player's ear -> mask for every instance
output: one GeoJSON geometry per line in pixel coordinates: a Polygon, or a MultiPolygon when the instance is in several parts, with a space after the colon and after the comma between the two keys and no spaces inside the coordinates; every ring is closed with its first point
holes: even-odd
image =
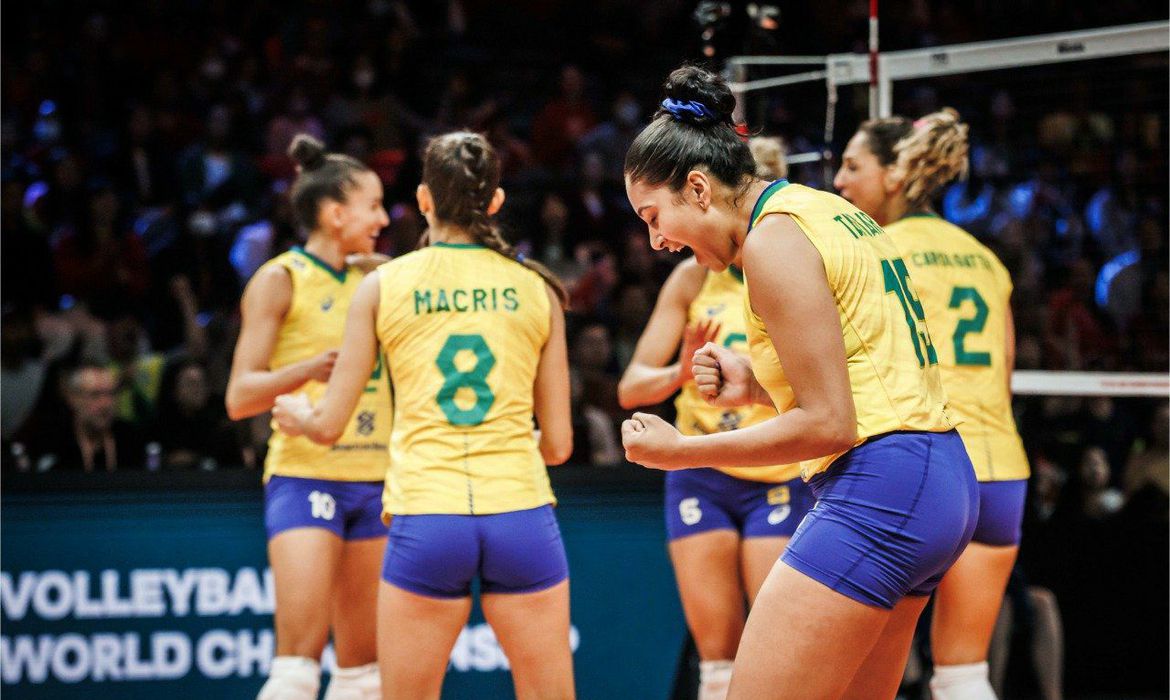
{"type": "Polygon", "coordinates": [[[706,173],[699,170],[692,170],[688,174],[683,190],[683,196],[689,202],[694,202],[701,210],[705,211],[711,205],[713,192],[711,180],[706,173]]]}
{"type": "Polygon", "coordinates": [[[419,184],[416,190],[416,198],[419,211],[425,216],[433,212],[434,206],[432,193],[426,184],[419,184]]]}
{"type": "Polygon", "coordinates": [[[883,189],[887,196],[894,195],[902,190],[905,182],[905,171],[895,163],[885,167],[882,172],[881,182],[883,189]]]}

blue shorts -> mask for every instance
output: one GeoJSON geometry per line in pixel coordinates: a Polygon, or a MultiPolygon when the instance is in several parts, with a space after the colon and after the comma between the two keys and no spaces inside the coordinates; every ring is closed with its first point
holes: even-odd
{"type": "Polygon", "coordinates": [[[330,531],[346,541],[386,536],[387,528],[381,519],[383,482],[352,482],[278,476],[272,476],[265,486],[265,524],[269,540],[285,530],[304,527],[322,528],[330,531]]]}
{"type": "Polygon", "coordinates": [[[1027,479],[1022,480],[979,482],[980,500],[979,519],[971,541],[990,546],[1011,546],[1018,545],[1020,541],[1023,512],[1027,488],[1027,479]]]}
{"type": "Polygon", "coordinates": [[[462,598],[470,595],[472,580],[478,575],[483,593],[531,593],[549,588],[568,578],[568,563],[552,505],[545,505],[534,509],[487,515],[426,514],[416,515],[395,515],[392,521],[382,574],[383,580],[399,588],[421,595],[438,598],[462,598]]]}
{"type": "Polygon", "coordinates": [[[759,482],[737,478],[711,468],[699,468],[666,472],[665,515],[669,540],[718,529],[734,530],[744,538],[781,536],[790,537],[815,501],[810,488],[799,477],[783,483],[759,482]]]}
{"type": "Polygon", "coordinates": [[[962,439],[955,430],[946,433],[896,432],[874,437],[840,457],[825,471],[813,476],[809,483],[818,500],[789,543],[781,559],[787,565],[842,594],[860,602],[889,609],[907,595],[929,595],[972,538],[978,519],[980,490],[962,439]]]}

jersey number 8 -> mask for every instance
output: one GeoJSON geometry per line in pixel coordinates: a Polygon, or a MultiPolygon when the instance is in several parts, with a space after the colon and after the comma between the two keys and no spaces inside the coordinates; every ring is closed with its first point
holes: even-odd
{"type": "Polygon", "coordinates": [[[435,399],[451,425],[469,427],[481,424],[492,406],[496,398],[485,380],[497,361],[481,334],[454,334],[449,336],[442,347],[435,363],[445,379],[435,399]],[[460,370],[456,364],[456,357],[462,351],[471,351],[475,357],[475,365],[468,371],[460,370]],[[456,402],[456,396],[461,388],[471,389],[475,396],[475,402],[470,408],[462,408],[456,402]]]}

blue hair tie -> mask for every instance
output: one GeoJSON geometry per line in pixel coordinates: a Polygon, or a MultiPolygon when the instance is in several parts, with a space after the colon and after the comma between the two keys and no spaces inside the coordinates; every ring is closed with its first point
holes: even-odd
{"type": "Polygon", "coordinates": [[[718,115],[701,102],[693,101],[678,101],[671,98],[665,98],[660,105],[677,121],[685,121],[701,125],[718,120],[718,115]]]}
{"type": "Polygon", "coordinates": [[[520,252],[516,254],[516,260],[521,263],[525,262],[526,257],[524,253],[520,252]]]}

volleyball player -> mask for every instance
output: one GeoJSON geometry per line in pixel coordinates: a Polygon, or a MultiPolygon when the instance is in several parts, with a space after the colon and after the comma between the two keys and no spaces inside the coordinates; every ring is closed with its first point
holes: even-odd
{"type": "Polygon", "coordinates": [[[303,394],[278,399],[275,414],[283,429],[327,445],[339,436],[381,347],[385,353],[395,392],[396,414],[384,500],[385,514],[393,516],[379,597],[379,661],[388,698],[438,698],[450,651],[470,613],[472,579],[480,578],[482,608],[510,663],[517,698],[571,698],[574,694],[569,632],[568,565],[555,516],[546,465],[566,461],[572,449],[569,380],[561,288],[546,270],[515,255],[490,220],[503,204],[498,156],[482,136],[461,132],[434,137],[426,147],[418,204],[429,225],[429,246],[383,265],[363,283],[352,306],[341,352],[324,398],[313,406],[303,394]],[[539,438],[533,432],[533,414],[539,422],[539,438]]]}
{"type": "MultiPolygon", "coordinates": [[[[378,567],[384,551],[387,529],[381,519],[380,494],[387,467],[391,414],[389,386],[380,360],[365,374],[360,398],[344,416],[337,449],[322,447],[302,437],[273,432],[265,466],[265,520],[276,593],[276,655],[259,700],[315,700],[319,689],[320,657],[331,630],[338,663],[326,693],[326,700],[370,699],[379,697],[375,621],[378,567]]],[[[308,135],[297,135],[289,149],[299,171],[289,194],[299,223],[309,234],[306,243],[269,261],[256,272],[245,290],[241,304],[242,327],[235,351],[226,399],[229,416],[237,420],[269,411],[278,395],[299,389],[315,397],[323,394],[341,343],[347,311],[363,277],[361,271],[346,264],[346,255],[372,252],[379,231],[388,224],[380,178],[362,163],[347,156],[325,152],[323,144],[308,135]]]]}
{"type": "Polygon", "coordinates": [[[756,177],[750,153],[731,125],[734,98],[724,81],[697,67],[683,67],[669,76],[663,108],[630,146],[625,165],[627,193],[635,212],[647,222],[653,246],[677,251],[690,246],[698,262],[717,272],[735,264],[745,271],[750,362],[711,342],[696,354],[693,370],[699,390],[716,405],[772,404],[779,416],[735,431],[685,437],[657,416],[638,413],[622,427],[628,458],[654,468],[750,466],[802,461],[802,472],[819,501],[798,528],[758,594],[737,651],[729,698],[894,698],[917,619],[935,585],[970,540],[978,507],[978,492],[971,463],[946,411],[933,345],[905,265],[892,241],[869,217],[839,197],[780,180],[771,184],[756,177]]]}
{"type": "Polygon", "coordinates": [[[834,182],[842,196],[874,218],[901,250],[938,344],[937,354],[950,405],[963,420],[959,428],[979,480],[980,512],[972,542],[941,582],[936,594],[931,631],[931,649],[935,665],[930,687],[935,700],[995,700],[988,674],[988,651],[1007,582],[1018,551],[1029,465],[1011,410],[1010,378],[1014,360],[1014,328],[1010,306],[1011,276],[995,255],[968,233],[938,217],[930,203],[944,185],[967,172],[967,127],[953,110],[945,109],[912,122],[902,117],[867,120],[849,142],[834,182]]]}
{"type": "MultiPolygon", "coordinates": [[[[723,700],[730,681],[733,661],[746,618],[745,598],[750,604],[794,530],[814,501],[810,491],[799,475],[799,464],[764,467],[683,470],[666,474],[665,514],[670,554],[687,623],[700,657],[699,700],[723,700]]],[[[657,303],[617,389],[623,408],[657,404],[677,391],[675,424],[683,434],[699,435],[751,425],[775,416],[775,409],[759,405],[733,408],[712,407],[700,396],[690,373],[693,354],[709,340],[742,353],[746,351],[747,328],[743,312],[743,274],[733,265],[723,272],[710,272],[690,258],[677,266],[660,292],[657,303]]],[[[770,156],[768,168],[757,161],[760,176],[778,180],[787,174],[778,140],[755,137],[748,145],[770,156]]]]}

